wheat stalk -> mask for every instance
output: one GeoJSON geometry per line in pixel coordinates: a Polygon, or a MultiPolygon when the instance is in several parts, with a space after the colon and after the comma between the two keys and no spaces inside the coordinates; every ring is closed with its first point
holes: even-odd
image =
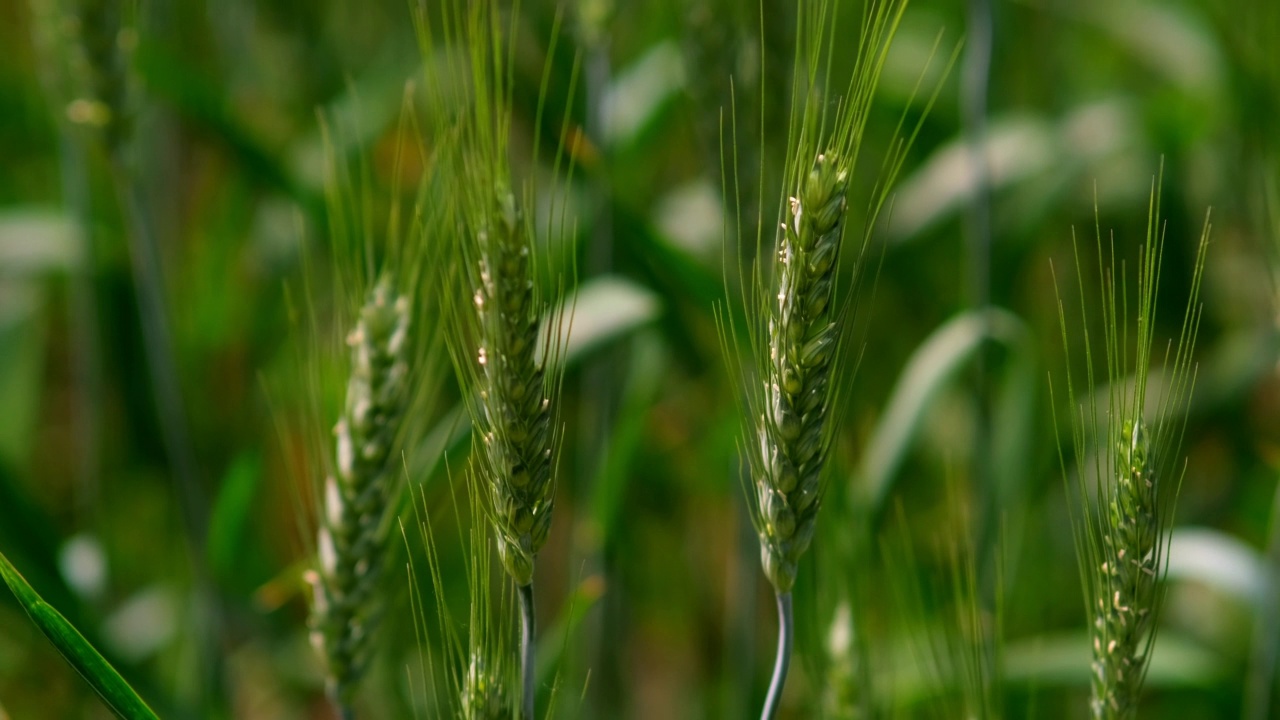
{"type": "Polygon", "coordinates": [[[372,641],[381,610],[379,584],[383,568],[396,466],[392,453],[410,393],[410,307],[408,297],[397,292],[385,277],[373,287],[346,342],[350,349],[351,365],[344,410],[334,429],[336,470],[324,483],[323,513],[317,538],[318,564],[310,578],[313,586],[312,641],[324,659],[329,693],[344,715],[349,717],[352,700],[371,657],[372,641]]]}
{"type": "Polygon", "coordinates": [[[480,332],[477,362],[481,367],[480,412],[475,419],[482,439],[483,475],[500,562],[517,586],[521,617],[523,717],[532,719],[534,710],[534,658],[535,620],[532,583],[535,556],[548,538],[555,492],[552,477],[553,445],[551,394],[545,383],[545,367],[536,358],[541,314],[534,298],[530,264],[531,248],[512,194],[499,191],[496,213],[491,216],[493,224],[478,234],[480,280],[474,299],[480,332]]]}
{"type": "MultiPolygon", "coordinates": [[[[1106,257],[1101,230],[1097,230],[1098,264],[1103,273],[1104,345],[1108,383],[1101,407],[1091,366],[1082,396],[1067,373],[1068,398],[1073,409],[1072,434],[1077,459],[1082,511],[1073,523],[1092,639],[1091,714],[1099,720],[1118,720],[1135,717],[1163,598],[1158,586],[1167,566],[1170,536],[1168,523],[1184,469],[1176,461],[1185,423],[1185,407],[1194,386],[1195,370],[1191,358],[1200,322],[1199,292],[1211,226],[1206,217],[1195,259],[1194,270],[1179,338],[1168,345],[1163,360],[1164,382],[1159,389],[1148,390],[1148,375],[1153,369],[1155,299],[1158,291],[1164,238],[1157,176],[1152,188],[1146,239],[1139,256],[1136,313],[1131,316],[1123,270],[1116,270],[1114,241],[1106,257]],[[1129,325],[1132,318],[1138,323],[1131,350],[1129,325]]],[[[1083,325],[1085,360],[1090,366],[1094,359],[1087,321],[1083,325]]],[[[1070,336],[1062,301],[1058,303],[1064,348],[1070,336]]],[[[1088,309],[1077,255],[1081,313],[1088,309]]]]}

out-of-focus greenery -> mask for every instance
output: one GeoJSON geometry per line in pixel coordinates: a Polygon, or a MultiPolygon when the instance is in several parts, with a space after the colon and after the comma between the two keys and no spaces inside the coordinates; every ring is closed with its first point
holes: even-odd
{"type": "MultiPolygon", "coordinates": [[[[957,717],[965,706],[1010,716],[1079,717],[1087,708],[1089,651],[1059,448],[1071,463],[1070,436],[1056,436],[1047,378],[1084,369],[1064,367],[1052,270],[1066,296],[1076,293],[1072,240],[1114,229],[1117,256],[1137,260],[1152,179],[1162,162],[1167,241],[1156,326],[1157,346],[1178,330],[1203,217],[1213,209],[1195,392],[1189,411],[1166,598],[1141,717],[1275,717],[1280,621],[1280,379],[1277,375],[1280,254],[1280,7],[1268,0],[1028,0],[1001,3],[911,0],[869,120],[866,155],[849,190],[855,229],[897,121],[919,119],[916,81],[943,89],[906,161],[860,302],[856,328],[865,345],[836,442],[818,538],[796,581],[797,654],[783,706],[788,718],[860,705],[891,716],[957,717]],[[957,69],[944,79],[945,54],[965,39],[957,69]],[[987,11],[993,22],[989,47],[972,19],[987,11]],[[977,59],[989,49],[986,96],[977,59]]],[[[57,42],[59,0],[0,3],[0,550],[164,717],[327,718],[318,662],[307,642],[304,567],[318,460],[341,384],[316,397],[306,357],[332,352],[330,264],[323,190],[325,140],[359,172],[378,208],[398,193],[411,205],[431,136],[400,120],[408,82],[421,82],[423,65],[406,0],[137,2],[132,48],[132,162],[157,241],[170,339],[204,534],[194,546],[146,355],[117,176],[87,129],[68,121],[66,79],[77,71],[57,42]]],[[[766,174],[782,163],[793,24],[786,0],[566,0],[556,54],[546,56],[557,8],[527,0],[516,18],[513,148],[529,157],[543,66],[550,66],[542,142],[555,142],[567,114],[577,165],[568,198],[579,294],[562,406],[566,440],[551,536],[537,563],[541,707],[563,717],[750,717],[764,695],[776,625],[743,495],[735,385],[723,360],[713,318],[741,236],[753,239],[757,207],[771,229],[781,188],[766,174]],[[722,191],[722,145],[736,148],[742,207],[722,191]],[[574,60],[583,63],[578,92],[568,94],[574,60]]],[[[101,717],[106,710],[7,594],[0,593],[0,716],[101,717]]],[[[430,715],[406,575],[394,575],[381,657],[362,697],[362,717],[430,715]]],[[[445,414],[406,465],[432,514],[446,601],[464,618],[466,531],[454,525],[467,443],[449,444],[456,493],[434,451],[457,426],[445,414]]],[[[396,566],[426,569],[418,523],[408,512],[396,566]]],[[[856,38],[860,5],[845,2],[836,37],[856,38]]]]}

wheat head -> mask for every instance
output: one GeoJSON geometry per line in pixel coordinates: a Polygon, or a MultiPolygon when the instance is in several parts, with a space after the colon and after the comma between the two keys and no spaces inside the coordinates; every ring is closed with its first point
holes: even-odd
{"type": "Polygon", "coordinates": [[[1156,465],[1143,423],[1139,420],[1124,421],[1116,442],[1115,467],[1116,484],[1106,509],[1101,549],[1106,559],[1099,565],[1096,604],[1093,632],[1093,713],[1096,718],[1128,717],[1136,707],[1146,659],[1148,633],[1157,603],[1156,591],[1161,553],[1157,546],[1160,536],[1156,465]]]}
{"type": "Polygon", "coordinates": [[[778,251],[776,276],[777,302],[768,327],[769,359],[765,381],[767,400],[758,430],[764,471],[756,477],[757,504],[760,514],[759,530],[764,571],[778,592],[788,592],[794,583],[798,562],[813,538],[820,497],[820,476],[826,453],[826,433],[832,360],[837,344],[837,325],[832,320],[833,271],[838,262],[846,203],[847,173],[832,156],[819,154],[797,195],[789,199],[788,222],[783,223],[778,251]]]}
{"type": "Polygon", "coordinates": [[[544,368],[537,358],[540,314],[534,299],[530,262],[531,250],[513,194],[499,189],[489,226],[478,232],[479,284],[474,294],[481,344],[476,358],[481,368],[480,419],[490,503],[500,561],[519,587],[532,583],[534,557],[547,539],[553,503],[551,428],[551,400],[544,391],[544,368]]]}
{"type": "Polygon", "coordinates": [[[312,641],[324,660],[329,691],[339,706],[348,707],[371,657],[371,638],[377,627],[381,609],[379,583],[382,574],[396,468],[392,453],[408,398],[411,372],[409,360],[410,305],[407,297],[399,294],[385,278],[373,287],[346,342],[351,351],[351,365],[344,410],[334,429],[337,472],[325,480],[322,517],[317,539],[319,563],[311,577],[313,588],[312,641]]]}

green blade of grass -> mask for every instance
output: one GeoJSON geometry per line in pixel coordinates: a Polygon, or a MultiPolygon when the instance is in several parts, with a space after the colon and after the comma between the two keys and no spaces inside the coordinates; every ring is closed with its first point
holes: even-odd
{"type": "Polygon", "coordinates": [[[125,720],[154,719],[158,717],[120,675],[62,614],[42,599],[1,552],[0,555],[0,575],[34,623],[78,673],[89,683],[115,715],[125,720]]]}
{"type": "Polygon", "coordinates": [[[884,502],[927,412],[939,394],[965,365],[974,358],[984,342],[994,340],[1025,354],[1023,338],[1026,332],[1020,319],[1008,311],[992,308],[961,313],[939,328],[914,352],[900,376],[883,417],[877,427],[856,479],[859,499],[873,516],[884,510],[884,502]]]}

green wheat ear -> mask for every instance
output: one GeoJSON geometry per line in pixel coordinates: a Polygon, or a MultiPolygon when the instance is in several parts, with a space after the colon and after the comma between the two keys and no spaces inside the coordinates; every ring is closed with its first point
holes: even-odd
{"type": "Polygon", "coordinates": [[[477,361],[481,368],[480,404],[483,410],[479,417],[492,517],[500,561],[518,587],[532,583],[534,558],[547,539],[553,506],[551,400],[544,383],[545,365],[535,357],[542,311],[535,301],[530,257],[533,251],[513,196],[499,188],[490,225],[478,231],[476,239],[479,251],[479,282],[474,294],[475,313],[480,328],[477,361]]]}
{"type": "MultiPolygon", "coordinates": [[[[1094,353],[1088,320],[1082,320],[1081,331],[1088,375],[1082,392],[1066,374],[1081,508],[1073,525],[1092,638],[1091,707],[1093,718],[1112,720],[1134,717],[1155,638],[1162,597],[1159,587],[1168,562],[1169,525],[1184,469],[1179,452],[1196,371],[1192,358],[1201,316],[1199,295],[1211,225],[1207,215],[1196,253],[1193,275],[1179,336],[1165,348],[1160,383],[1149,388],[1155,346],[1154,323],[1164,241],[1158,177],[1152,189],[1146,237],[1139,254],[1136,303],[1131,306],[1123,265],[1116,267],[1114,241],[1106,242],[1097,229],[1097,262],[1101,272],[1106,387],[1100,389],[1093,374],[1094,353]],[[1130,323],[1135,321],[1137,330],[1130,336],[1130,323]]],[[[1077,276],[1082,314],[1087,311],[1084,277],[1077,250],[1077,276]]],[[[1059,314],[1064,346],[1069,348],[1070,331],[1059,293],[1059,314]]],[[[1064,478],[1069,477],[1062,457],[1064,478]]]]}
{"type": "MultiPolygon", "coordinates": [[[[813,538],[823,494],[823,472],[828,449],[847,386],[849,325],[870,235],[919,125],[905,137],[895,137],[886,150],[878,182],[866,189],[852,187],[871,106],[885,59],[906,7],[905,0],[872,1],[867,7],[860,36],[852,47],[836,40],[834,19],[841,3],[829,0],[798,3],[789,132],[776,221],[756,220],[756,266],[744,273],[745,318],[744,332],[750,360],[736,361],[740,334],[730,311],[717,314],[724,353],[745,388],[743,446],[751,469],[746,493],[760,542],[763,569],[777,596],[780,624],[778,655],[763,717],[773,717],[791,655],[791,594],[800,561],[813,538]],[[851,194],[866,198],[865,225],[854,241],[846,240],[846,216],[851,194]],[[832,68],[832,57],[849,47],[855,67],[843,87],[824,75],[832,68]],[[857,255],[849,287],[837,287],[843,258],[849,251],[857,255]],[[765,243],[766,228],[775,228],[776,240],[765,243]]],[[[762,161],[757,187],[765,187],[762,161]]]]}
{"type": "Polygon", "coordinates": [[[871,229],[900,166],[901,155],[909,141],[896,141],[888,153],[879,183],[867,191],[866,226],[852,248],[846,248],[845,221],[852,172],[861,150],[863,132],[887,49],[905,9],[904,1],[871,4],[857,51],[857,67],[842,95],[831,91],[829,79],[819,76],[837,49],[830,22],[838,2],[808,2],[799,4],[793,107],[783,180],[787,195],[779,202],[776,240],[771,252],[764,252],[765,222],[757,224],[757,264],[744,291],[747,306],[745,335],[751,359],[745,367],[732,362],[739,333],[728,314],[722,314],[720,328],[726,353],[746,390],[744,441],[751,467],[752,485],[748,495],[761,544],[764,572],[779,594],[788,594],[795,580],[797,564],[811,540],[822,493],[821,476],[832,429],[829,419],[837,410],[845,387],[832,379],[843,377],[848,338],[844,330],[851,321],[853,290],[836,286],[842,256],[851,249],[858,255],[852,284],[856,286],[871,229]],[[763,258],[774,257],[771,267],[763,258]]]}
{"type": "Polygon", "coordinates": [[[334,430],[336,442],[336,472],[325,480],[321,524],[318,534],[318,562],[314,579],[313,642],[324,659],[330,692],[342,707],[351,707],[358,684],[368,665],[382,608],[380,587],[397,464],[393,462],[392,452],[410,393],[410,307],[407,297],[397,292],[385,277],[371,291],[347,340],[352,358],[344,411],[334,430]]]}
{"type": "MultiPolygon", "coordinates": [[[[320,407],[337,372],[327,372],[331,366],[342,366],[342,404],[336,421],[316,409],[317,423],[333,422],[331,440],[315,449],[316,465],[326,468],[319,494],[318,525],[315,529],[315,568],[307,575],[312,585],[311,638],[324,666],[328,694],[341,717],[353,717],[353,703],[379,645],[379,626],[384,608],[388,537],[404,492],[406,467],[401,455],[431,414],[441,386],[438,310],[432,307],[445,262],[425,263],[429,254],[440,249],[442,214],[434,195],[438,189],[434,160],[423,156],[426,171],[412,208],[402,209],[399,188],[392,188],[385,205],[388,219],[384,226],[373,219],[375,203],[384,199],[372,190],[364,173],[355,171],[334,154],[328,123],[322,122],[328,154],[326,168],[327,231],[333,270],[328,289],[337,325],[343,330],[340,353],[335,353],[338,337],[319,344],[304,365],[316,375],[310,379],[314,405],[320,407]]],[[[323,325],[313,316],[310,326],[324,336],[323,325]]],[[[308,299],[315,314],[317,300],[308,284],[308,299]]],[[[413,115],[406,110],[400,123],[413,123],[413,115]]],[[[403,127],[397,137],[410,137],[403,127]]]]}
{"type": "MultiPolygon", "coordinates": [[[[456,142],[448,167],[452,188],[453,237],[459,261],[445,290],[449,350],[473,420],[474,477],[496,541],[499,560],[516,587],[521,616],[521,717],[532,718],[534,710],[534,653],[533,582],[536,556],[546,542],[551,525],[561,433],[556,422],[570,312],[559,300],[564,280],[547,298],[539,279],[552,274],[526,209],[535,206],[535,189],[530,181],[514,182],[509,144],[514,33],[505,33],[493,0],[443,2],[439,30],[424,12],[416,17],[436,113],[433,131],[456,142]]],[[[563,207],[553,207],[547,220],[546,237],[565,233],[563,207]]],[[[559,145],[552,174],[557,175],[565,148],[559,145]]],[[[535,135],[532,165],[537,168],[539,138],[535,135]]],[[[552,59],[558,26],[547,54],[552,59]]],[[[577,77],[576,64],[570,84],[570,96],[577,77]]]]}
{"type": "Polygon", "coordinates": [[[835,159],[819,154],[798,196],[789,200],[789,222],[784,224],[777,263],[777,308],[768,325],[769,353],[767,404],[759,430],[765,473],[755,485],[765,575],[779,592],[789,592],[794,583],[798,561],[813,538],[819,502],[820,480],[828,442],[827,420],[833,360],[840,336],[832,315],[834,273],[841,245],[848,176],[835,159]]]}

